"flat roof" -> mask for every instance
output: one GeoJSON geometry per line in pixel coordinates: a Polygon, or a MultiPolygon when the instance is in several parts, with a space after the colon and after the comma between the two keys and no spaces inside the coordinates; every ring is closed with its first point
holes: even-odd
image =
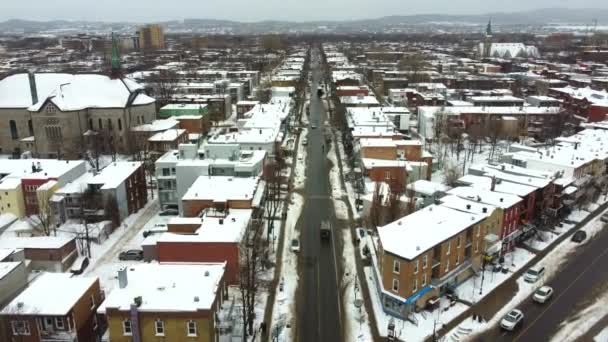
{"type": "Polygon", "coordinates": [[[56,273],[44,272],[20,294],[7,305],[0,313],[4,315],[23,315],[46,316],[64,316],[69,312],[83,295],[94,283],[98,281],[98,277],[74,277],[69,273],[56,273]]]}
{"type": "Polygon", "coordinates": [[[115,287],[98,309],[98,313],[105,313],[107,308],[116,309],[122,311],[129,311],[135,297],[141,297],[142,303],[138,308],[138,312],[191,312],[211,309],[217,297],[225,270],[226,263],[206,263],[204,264],[139,264],[126,267],[127,286],[123,288],[115,287]]]}
{"type": "Polygon", "coordinates": [[[471,213],[467,213],[442,206],[438,206],[433,204],[389,224],[378,228],[378,234],[384,250],[390,253],[412,261],[421,254],[448,239],[458,234],[481,221],[486,216],[471,213]]]}
{"type": "Polygon", "coordinates": [[[238,177],[216,176],[199,176],[182,198],[182,200],[212,200],[217,202],[221,202],[231,200],[252,200],[255,194],[259,180],[259,177],[238,177]]]}
{"type": "Polygon", "coordinates": [[[54,236],[38,236],[36,237],[4,237],[0,238],[0,248],[8,248],[31,249],[57,249],[62,247],[74,240],[74,237],[54,236]]]}
{"type": "Polygon", "coordinates": [[[204,217],[200,226],[194,234],[189,234],[163,233],[157,241],[160,242],[176,242],[174,243],[184,242],[188,243],[193,242],[197,242],[202,243],[206,242],[229,243],[239,243],[246,231],[253,212],[251,209],[231,209],[226,217],[204,217]]]}
{"type": "Polygon", "coordinates": [[[100,173],[93,177],[87,182],[90,184],[103,184],[102,189],[112,189],[117,187],[135,172],[137,171],[142,164],[141,162],[128,162],[114,162],[102,169],[100,173]]]}

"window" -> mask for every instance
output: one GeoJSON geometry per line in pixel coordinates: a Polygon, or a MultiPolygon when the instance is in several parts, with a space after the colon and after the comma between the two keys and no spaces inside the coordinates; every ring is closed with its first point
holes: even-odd
{"type": "Polygon", "coordinates": [[[476,234],[479,238],[480,234],[481,226],[478,225],[477,228],[477,232],[476,234]]]}
{"type": "Polygon", "coordinates": [[[118,130],[121,131],[122,129],[122,122],[120,118],[118,120],[118,130]]]}
{"type": "Polygon", "coordinates": [[[91,130],[95,129],[93,127],[93,121],[90,117],[89,119],[88,122],[89,129],[91,130]]]}
{"type": "Polygon", "coordinates": [[[197,326],[195,321],[191,320],[187,322],[187,336],[197,336],[197,326]]]}
{"type": "Polygon", "coordinates": [[[424,273],[422,279],[422,285],[423,287],[426,286],[427,282],[427,277],[426,273],[424,273]]]}
{"type": "Polygon", "coordinates": [[[19,139],[18,129],[17,128],[15,120],[10,120],[9,124],[10,126],[10,131],[12,140],[16,140],[19,139]]]}
{"type": "Polygon", "coordinates": [[[462,237],[458,236],[457,241],[457,248],[460,248],[461,244],[461,238],[462,237]]]}
{"type": "Polygon", "coordinates": [[[58,329],[64,329],[64,321],[62,317],[56,317],[55,320],[55,327],[58,329]]]}
{"type": "Polygon", "coordinates": [[[155,323],[155,335],[158,336],[164,336],[164,322],[160,320],[156,320],[155,323]]]}
{"type": "Polygon", "coordinates": [[[476,240],[475,245],[475,252],[478,252],[479,248],[479,240],[476,240]]]}
{"type": "Polygon", "coordinates": [[[93,315],[93,330],[97,330],[98,326],[98,324],[97,315],[93,315]]]}
{"type": "Polygon", "coordinates": [[[103,123],[101,118],[99,118],[98,121],[98,128],[99,130],[103,129],[103,123]]]}
{"type": "Polygon", "coordinates": [[[418,286],[417,281],[417,279],[414,279],[413,284],[413,288],[412,292],[415,293],[418,289],[417,284],[418,286]]]}
{"type": "Polygon", "coordinates": [[[30,335],[30,331],[29,322],[25,321],[11,321],[11,324],[13,335],[30,335]]]}
{"type": "Polygon", "coordinates": [[[393,279],[392,289],[394,292],[398,292],[399,288],[399,280],[397,279],[393,279]]]}
{"type": "Polygon", "coordinates": [[[46,108],[46,113],[51,114],[56,112],[56,109],[54,105],[50,103],[49,103],[46,108]]]}
{"type": "Polygon", "coordinates": [[[93,295],[90,296],[91,309],[94,310],[96,305],[95,300],[95,296],[93,295]]]}
{"type": "Polygon", "coordinates": [[[456,265],[459,265],[460,259],[460,253],[457,253],[456,260],[456,265]]]}
{"type": "Polygon", "coordinates": [[[168,168],[163,168],[162,171],[162,175],[165,176],[169,176],[170,174],[170,169],[168,168]]]}
{"type": "Polygon", "coordinates": [[[449,259],[450,258],[446,259],[446,263],[445,272],[448,272],[449,270],[449,259]]]}
{"type": "Polygon", "coordinates": [[[110,131],[114,129],[113,128],[112,122],[110,118],[108,118],[107,121],[108,128],[110,131]]]}
{"type": "Polygon", "coordinates": [[[419,262],[417,259],[414,264],[414,274],[417,274],[418,272],[419,266],[419,262]]]}
{"type": "Polygon", "coordinates": [[[123,335],[128,336],[132,335],[132,324],[130,320],[124,320],[123,323],[123,335]]]}
{"type": "Polygon", "coordinates": [[[394,261],[394,265],[393,272],[397,274],[401,273],[400,272],[400,265],[399,261],[394,261]]]}
{"type": "Polygon", "coordinates": [[[449,256],[451,249],[451,241],[448,241],[447,245],[447,249],[446,254],[448,254],[449,256]]]}
{"type": "Polygon", "coordinates": [[[29,134],[30,136],[34,136],[34,132],[32,120],[30,120],[32,119],[28,120],[28,124],[29,134]]]}
{"type": "Polygon", "coordinates": [[[390,171],[386,171],[385,174],[385,179],[391,179],[391,176],[390,171]]]}

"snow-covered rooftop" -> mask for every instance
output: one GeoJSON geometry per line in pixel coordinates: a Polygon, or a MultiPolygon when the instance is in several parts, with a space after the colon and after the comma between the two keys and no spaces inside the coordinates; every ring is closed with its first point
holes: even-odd
{"type": "Polygon", "coordinates": [[[252,213],[252,209],[231,209],[226,217],[204,217],[201,225],[195,234],[187,234],[163,233],[157,242],[207,242],[230,243],[237,243],[241,241],[244,234],[249,223],[252,213]]]}
{"type": "Polygon", "coordinates": [[[90,184],[94,184],[103,185],[100,189],[113,189],[117,187],[128,178],[141,167],[142,163],[140,162],[113,162],[100,171],[101,172],[92,178],[87,182],[90,184]]]}
{"type": "Polygon", "coordinates": [[[88,289],[92,287],[99,279],[95,277],[74,277],[69,273],[42,273],[37,279],[0,312],[7,315],[59,316],[63,316],[69,313],[69,312],[88,289]]]}
{"type": "Polygon", "coordinates": [[[0,238],[0,248],[8,248],[31,249],[57,249],[62,247],[74,240],[74,237],[50,236],[37,236],[35,237],[4,237],[0,238]]]}
{"type": "Polygon", "coordinates": [[[429,196],[431,196],[439,192],[446,192],[450,188],[443,184],[426,180],[421,179],[407,185],[406,189],[429,196]]]}
{"type": "Polygon", "coordinates": [[[449,194],[458,196],[462,198],[483,203],[489,204],[502,209],[506,209],[511,207],[522,201],[521,197],[512,194],[496,192],[480,188],[477,188],[469,186],[455,187],[447,192],[449,194]]]}
{"type": "Polygon", "coordinates": [[[386,225],[378,228],[378,235],[384,250],[390,253],[406,259],[411,260],[428,250],[481,221],[486,216],[471,213],[467,213],[441,206],[433,205],[427,207],[386,225]]]}
{"type": "Polygon", "coordinates": [[[128,311],[135,298],[141,296],[142,302],[138,308],[139,312],[190,312],[211,309],[217,297],[225,270],[226,263],[211,263],[209,264],[140,264],[127,267],[127,286],[123,288],[115,287],[98,309],[98,313],[105,313],[107,308],[116,309],[122,311],[128,311]]]}
{"type": "Polygon", "coordinates": [[[230,200],[252,200],[256,192],[258,186],[259,178],[255,177],[248,178],[242,177],[212,176],[199,176],[182,198],[182,200],[212,200],[218,202],[224,202],[230,200]]]}

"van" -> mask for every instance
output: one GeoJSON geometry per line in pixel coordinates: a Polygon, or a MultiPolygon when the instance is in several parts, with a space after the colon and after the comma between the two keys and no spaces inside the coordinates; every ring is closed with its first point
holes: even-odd
{"type": "Polygon", "coordinates": [[[543,266],[537,266],[529,269],[525,272],[524,276],[524,280],[529,283],[534,283],[540,279],[544,275],[545,271],[545,267],[543,266]]]}

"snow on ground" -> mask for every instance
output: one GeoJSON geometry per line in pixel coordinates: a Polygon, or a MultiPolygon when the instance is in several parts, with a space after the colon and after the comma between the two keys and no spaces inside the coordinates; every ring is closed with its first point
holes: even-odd
{"type": "MultiPolygon", "coordinates": [[[[558,245],[535,265],[540,265],[545,266],[545,274],[542,279],[534,284],[529,284],[523,280],[523,276],[517,279],[519,289],[514,297],[499,310],[486,324],[482,324],[478,326],[478,332],[482,332],[497,324],[502,317],[509,311],[531,295],[537,288],[541,286],[553,277],[574,250],[582,244],[573,242],[568,238],[558,245]]],[[[604,224],[600,220],[600,215],[581,228],[581,229],[587,232],[588,236],[584,243],[604,228],[604,224]]],[[[456,328],[448,333],[448,335],[453,332],[456,328]]],[[[606,305],[606,301],[603,301],[604,305],[606,305]]]]}
{"type": "MultiPolygon", "coordinates": [[[[292,341],[292,328],[295,324],[295,307],[296,293],[299,277],[297,273],[297,255],[291,249],[291,239],[299,239],[299,232],[296,228],[304,205],[304,199],[302,195],[291,190],[290,194],[284,233],[285,235],[278,239],[284,239],[281,266],[280,283],[275,297],[272,321],[269,328],[273,335],[278,328],[279,334],[278,341],[292,341]]],[[[304,189],[306,177],[306,146],[301,145],[308,132],[305,128],[300,137],[294,174],[293,182],[294,190],[304,189]]]]}
{"type": "MultiPolygon", "coordinates": [[[[551,341],[557,342],[562,341],[575,341],[577,340],[602,319],[608,315],[608,292],[605,292],[589,306],[577,314],[572,318],[565,322],[562,322],[557,333],[552,337],[551,341]]],[[[604,341],[608,340],[606,337],[604,341]]]]}
{"type": "Polygon", "coordinates": [[[568,224],[564,223],[561,227],[556,227],[552,232],[544,231],[539,232],[543,239],[541,242],[537,237],[533,237],[523,243],[537,251],[541,251],[545,249],[549,246],[558,238],[562,235],[566,233],[575,226],[572,224],[568,224]]]}
{"type": "Polygon", "coordinates": [[[605,327],[600,333],[594,337],[594,341],[597,342],[607,342],[608,340],[608,327],[605,327]]]}
{"type": "Polygon", "coordinates": [[[494,272],[491,270],[491,266],[487,266],[483,276],[483,282],[482,295],[479,294],[482,283],[482,276],[481,272],[476,276],[470,278],[456,288],[456,292],[459,298],[472,303],[476,303],[488,294],[492,290],[510,278],[512,274],[520,269],[531,260],[534,258],[534,254],[524,249],[518,248],[513,251],[504,255],[504,266],[508,269],[508,273],[498,272],[494,272]]]}
{"type": "Polygon", "coordinates": [[[373,269],[370,267],[364,267],[365,275],[371,294],[372,304],[380,335],[383,336],[388,336],[388,325],[391,319],[394,319],[397,338],[401,337],[409,342],[424,341],[427,337],[431,336],[435,325],[438,330],[442,325],[447,323],[468,309],[467,305],[460,303],[456,303],[450,307],[450,302],[445,298],[441,298],[441,303],[439,307],[431,312],[425,311],[415,314],[418,324],[416,325],[409,321],[405,321],[386,314],[383,310],[380,302],[380,298],[377,294],[379,293],[376,282],[372,273],[373,269]]]}

